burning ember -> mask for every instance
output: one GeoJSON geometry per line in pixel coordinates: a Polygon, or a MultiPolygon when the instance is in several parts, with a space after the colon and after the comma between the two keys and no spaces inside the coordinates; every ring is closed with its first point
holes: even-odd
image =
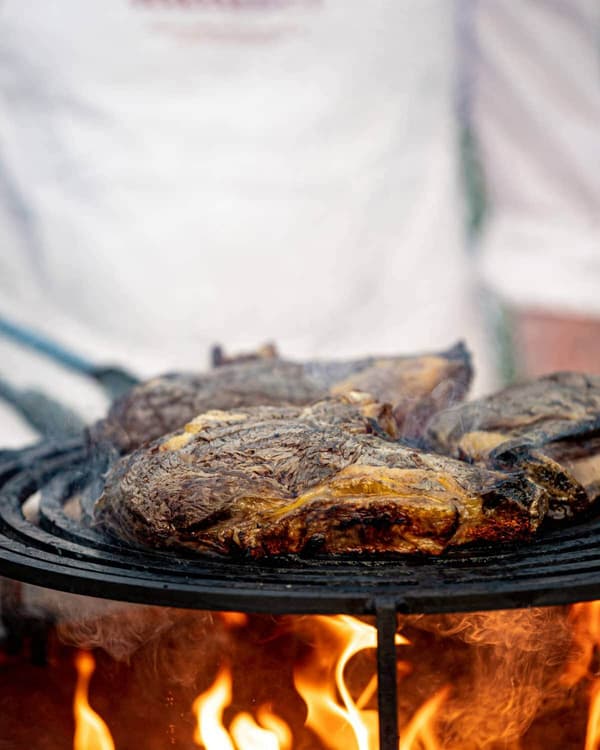
{"type": "MultiPolygon", "coordinates": [[[[72,690],[74,723],[73,750],[125,750],[138,747],[147,721],[145,750],[171,747],[184,750],[378,750],[376,659],[377,631],[367,619],[345,616],[267,617],[228,613],[216,615],[133,607],[124,628],[145,642],[126,655],[114,638],[122,612],[79,625],[79,639],[89,646],[105,645],[95,653],[79,648],[73,657],[76,674],[72,690]],[[117,648],[119,661],[106,655],[117,648]],[[146,633],[155,632],[152,646],[146,633]],[[155,727],[162,722],[163,729],[158,736],[155,727]]],[[[478,613],[463,615],[399,617],[396,639],[400,734],[399,750],[533,750],[553,748],[600,750],[600,601],[557,608],[478,613]]],[[[49,734],[43,749],[65,747],[49,734]]],[[[16,750],[32,746],[17,739],[6,746],[16,750]]],[[[4,717],[1,737],[12,737],[4,717]]],[[[74,638],[72,622],[61,634],[74,638]]],[[[51,660],[50,670],[65,660],[51,660]]]]}

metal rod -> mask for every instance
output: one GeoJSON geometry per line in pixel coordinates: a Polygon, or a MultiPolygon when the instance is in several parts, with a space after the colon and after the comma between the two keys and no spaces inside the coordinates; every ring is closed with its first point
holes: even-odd
{"type": "Polygon", "coordinates": [[[397,625],[395,601],[387,600],[376,600],[376,621],[378,641],[377,650],[378,700],[379,735],[379,750],[398,750],[399,737],[397,699],[397,670],[395,637],[397,625]]]}
{"type": "Polygon", "coordinates": [[[86,375],[92,374],[95,365],[88,360],[55,341],[25,326],[13,322],[4,318],[0,318],[0,335],[11,339],[21,345],[45,355],[64,366],[86,375]]]}
{"type": "Polygon", "coordinates": [[[111,398],[115,398],[121,395],[139,382],[137,377],[121,367],[97,365],[54,340],[27,327],[4,318],[0,316],[0,336],[11,339],[22,346],[38,352],[50,358],[61,365],[82,375],[94,378],[111,398]]]}

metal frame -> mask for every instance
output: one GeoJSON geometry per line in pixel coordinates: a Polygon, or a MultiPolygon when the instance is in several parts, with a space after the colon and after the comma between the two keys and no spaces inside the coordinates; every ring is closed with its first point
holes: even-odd
{"type": "Polygon", "coordinates": [[[456,549],[440,557],[368,557],[304,559],[293,557],[262,561],[195,556],[181,557],[125,545],[67,517],[62,506],[75,490],[81,491],[99,478],[98,456],[91,456],[82,439],[59,445],[46,444],[22,451],[0,453],[0,576],[73,593],[132,602],[175,607],[280,614],[375,614],[378,637],[377,659],[380,750],[397,750],[398,744],[395,631],[397,613],[442,613],[564,604],[600,598],[600,519],[591,519],[576,525],[547,531],[529,544],[456,549]],[[39,525],[26,521],[20,506],[38,489],[42,489],[39,525]]]}

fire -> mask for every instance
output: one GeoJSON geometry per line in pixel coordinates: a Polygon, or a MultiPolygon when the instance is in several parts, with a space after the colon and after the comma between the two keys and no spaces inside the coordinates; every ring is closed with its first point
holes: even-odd
{"type": "MultiPolygon", "coordinates": [[[[359,653],[374,650],[377,645],[377,630],[371,625],[349,616],[311,618],[311,648],[308,658],[295,668],[294,684],[307,706],[306,726],[316,734],[324,748],[335,750],[375,750],[378,746],[377,711],[369,706],[376,693],[377,683],[375,671],[358,685],[351,685],[347,674],[349,662],[359,653]]],[[[226,726],[224,716],[233,699],[233,681],[231,667],[224,663],[209,688],[197,697],[191,706],[197,722],[193,738],[196,745],[207,750],[292,750],[294,745],[292,732],[286,721],[275,713],[271,705],[263,704],[253,714],[248,711],[239,711],[226,726]]],[[[116,750],[107,724],[90,706],[88,697],[90,680],[95,668],[94,659],[90,652],[79,651],[76,658],[77,680],[74,703],[75,723],[74,750],[116,750]]],[[[447,694],[447,689],[437,693],[417,711],[405,729],[399,750],[441,750],[434,733],[436,713],[447,694]]],[[[242,617],[224,620],[227,627],[243,627],[242,617]]],[[[398,665],[398,675],[402,677],[411,671],[410,665],[401,661],[398,665]]],[[[397,633],[396,645],[408,645],[407,639],[397,633]]]]}
{"type": "Polygon", "coordinates": [[[109,730],[105,722],[90,706],[88,696],[90,680],[95,668],[95,662],[91,652],[79,651],[75,660],[75,664],[77,671],[77,680],[73,707],[75,722],[74,750],[116,750],[109,730]]]}
{"type": "Polygon", "coordinates": [[[230,726],[231,735],[234,739],[237,748],[241,750],[281,750],[278,734],[260,726],[249,713],[243,712],[236,715],[230,726]]]}
{"type": "Polygon", "coordinates": [[[270,706],[262,705],[257,712],[257,717],[260,724],[265,728],[269,730],[276,735],[279,741],[279,746],[281,750],[292,750],[292,734],[290,729],[286,722],[273,713],[270,706]]]}
{"type": "Polygon", "coordinates": [[[399,750],[431,750],[443,750],[443,746],[440,742],[435,731],[435,723],[440,707],[449,695],[450,689],[447,685],[436,693],[417,710],[411,720],[402,731],[399,746],[399,750]]]}
{"type": "Polygon", "coordinates": [[[570,689],[585,679],[591,681],[591,687],[589,693],[589,705],[585,744],[585,750],[600,750],[600,681],[597,677],[599,652],[600,648],[600,601],[577,603],[570,608],[569,617],[572,628],[573,640],[572,655],[561,678],[561,682],[570,689]]]}
{"type": "MultiPolygon", "coordinates": [[[[377,645],[377,631],[373,626],[348,616],[310,618],[315,643],[309,658],[295,669],[294,680],[296,689],[307,705],[306,726],[316,734],[324,747],[333,750],[376,750],[378,746],[377,711],[366,708],[375,694],[377,685],[374,673],[354,695],[348,684],[345,670],[352,658],[360,652],[375,649],[377,645]]],[[[239,712],[226,729],[222,716],[232,700],[232,680],[230,667],[223,665],[211,687],[198,697],[192,707],[198,720],[194,739],[197,745],[208,750],[292,750],[293,742],[291,730],[285,721],[265,705],[256,712],[256,720],[249,712],[239,712]]],[[[406,674],[411,668],[401,661],[398,666],[399,675],[406,674]]],[[[398,633],[396,640],[397,645],[408,644],[407,640],[398,633]]],[[[432,704],[426,718],[418,721],[426,723],[436,707],[432,704]]],[[[414,736],[421,736],[419,727],[414,736]]],[[[405,745],[407,750],[414,746],[405,745]]]]}
{"type": "MultiPolygon", "coordinates": [[[[355,699],[352,695],[345,679],[345,670],[350,660],[360,651],[377,648],[377,631],[373,626],[349,616],[315,617],[319,626],[318,639],[315,650],[313,659],[296,669],[294,677],[296,689],[307,705],[308,711],[306,725],[313,730],[326,748],[336,750],[341,747],[359,750],[376,750],[378,744],[377,711],[365,709],[376,689],[376,676],[372,677],[355,699]]],[[[395,641],[399,645],[409,642],[398,634],[395,641]]]]}
{"type": "Polygon", "coordinates": [[[222,723],[224,710],[230,704],[232,696],[232,684],[231,673],[228,668],[222,668],[210,689],[196,699],[192,707],[197,719],[197,726],[194,735],[195,744],[208,750],[235,750],[229,734],[222,723]]]}
{"type": "Polygon", "coordinates": [[[194,739],[195,743],[206,750],[291,750],[291,732],[287,724],[280,718],[271,712],[268,706],[262,706],[257,713],[260,724],[247,712],[239,712],[233,720],[228,731],[223,724],[223,713],[231,702],[232,694],[232,685],[231,670],[224,665],[219,672],[212,686],[194,701],[192,709],[197,719],[197,724],[194,739]]]}
{"type": "MultiPolygon", "coordinates": [[[[414,653],[409,660],[404,656],[396,662],[400,693],[398,750],[520,750],[559,746],[558,733],[565,731],[560,747],[600,750],[600,601],[562,608],[480,613],[425,618],[404,617],[403,621],[411,640],[397,632],[396,643],[404,655],[414,653]],[[587,709],[587,720],[579,719],[579,727],[563,720],[565,710],[576,706],[578,717],[587,709]],[[553,723],[544,729],[548,717],[553,723]]],[[[238,693],[238,681],[249,677],[224,660],[211,684],[196,697],[191,706],[196,725],[184,741],[204,750],[290,750],[307,747],[323,750],[379,750],[375,648],[377,644],[377,629],[364,620],[342,615],[288,618],[266,630],[267,639],[283,637],[282,644],[292,643],[295,662],[289,672],[278,705],[254,697],[247,682],[238,693]],[[305,706],[304,727],[297,706],[280,702],[286,690],[294,690],[305,706]],[[297,712],[283,719],[288,710],[297,712]]],[[[116,750],[106,722],[89,706],[89,684],[96,665],[91,653],[82,651],[76,656],[77,680],[74,702],[75,725],[74,750],[116,750]]],[[[237,613],[217,616],[232,645],[242,632],[251,633],[255,622],[245,614],[237,613]]],[[[264,684],[255,695],[264,696],[264,684]]],[[[259,670],[252,679],[261,679],[259,670]]]]}
{"type": "Polygon", "coordinates": [[[248,615],[240,612],[227,612],[219,612],[218,615],[226,627],[234,629],[245,627],[248,623],[248,615]]]}
{"type": "Polygon", "coordinates": [[[600,682],[598,679],[593,685],[590,697],[590,705],[587,726],[585,746],[585,750],[599,750],[600,746],[600,682]]]}

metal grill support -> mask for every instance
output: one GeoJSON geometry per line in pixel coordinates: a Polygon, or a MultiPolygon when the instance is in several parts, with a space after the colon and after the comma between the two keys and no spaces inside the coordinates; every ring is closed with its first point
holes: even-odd
{"type": "Polygon", "coordinates": [[[380,750],[397,750],[399,740],[397,698],[397,677],[395,637],[397,625],[395,601],[389,599],[376,600],[377,654],[378,698],[379,743],[380,750]]]}
{"type": "Polygon", "coordinates": [[[439,557],[411,556],[379,557],[361,556],[313,558],[284,557],[262,560],[220,558],[200,555],[182,556],[126,545],[65,514],[64,504],[76,493],[85,516],[101,484],[107,457],[91,452],[82,438],[59,444],[46,443],[20,451],[0,451],[0,576],[78,594],[155,605],[274,614],[322,614],[376,615],[378,645],[377,660],[380,750],[398,750],[396,614],[461,612],[536,606],[559,605],[600,598],[600,513],[574,524],[546,528],[528,544],[480,545],[451,550],[439,557]],[[21,508],[32,493],[41,490],[38,524],[27,520],[21,508]]]}

